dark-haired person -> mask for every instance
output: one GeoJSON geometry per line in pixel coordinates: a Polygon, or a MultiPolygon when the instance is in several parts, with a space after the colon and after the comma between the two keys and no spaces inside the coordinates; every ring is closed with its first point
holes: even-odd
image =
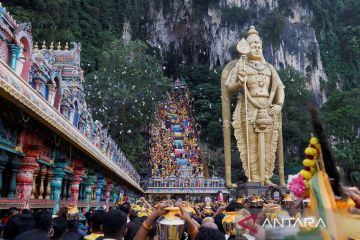
{"type": "Polygon", "coordinates": [[[104,237],[100,239],[105,240],[122,240],[126,233],[126,227],[127,217],[125,213],[123,211],[119,210],[114,210],[107,212],[104,214],[103,221],[103,229],[104,237]]]}
{"type": "Polygon", "coordinates": [[[52,219],[52,224],[54,232],[52,236],[51,237],[52,240],[57,240],[61,239],[64,234],[66,231],[68,227],[67,220],[62,217],[56,217],[52,219]]]}
{"type": "Polygon", "coordinates": [[[225,216],[225,214],[224,213],[220,213],[218,214],[214,217],[214,221],[216,225],[217,225],[219,230],[223,233],[225,233],[224,229],[223,228],[222,221],[225,216]]]}
{"type": "Polygon", "coordinates": [[[195,240],[224,240],[226,239],[224,234],[220,231],[219,230],[207,227],[200,227],[198,233],[195,238],[195,240]]]}
{"type": "Polygon", "coordinates": [[[18,214],[13,216],[12,216],[5,227],[3,237],[6,239],[13,239],[22,233],[29,230],[35,229],[36,225],[35,219],[32,215],[18,214]]]}
{"type": "Polygon", "coordinates": [[[38,229],[33,229],[22,233],[15,238],[14,240],[48,240],[50,239],[47,233],[42,230],[38,229]]]}
{"type": "Polygon", "coordinates": [[[126,215],[127,213],[127,223],[130,222],[131,206],[132,205],[128,202],[124,202],[126,203],[122,203],[119,207],[119,209],[125,213],[126,215]]]}
{"type": "Polygon", "coordinates": [[[103,224],[103,220],[105,212],[100,210],[98,210],[94,213],[92,214],[90,220],[89,218],[90,232],[92,233],[84,237],[85,240],[95,240],[103,236],[103,231],[102,233],[101,227],[103,224]]]}
{"type": "Polygon", "coordinates": [[[46,210],[42,210],[34,214],[35,219],[36,223],[36,228],[42,230],[47,233],[50,238],[54,233],[54,229],[52,227],[52,213],[46,210]]]}
{"type": "Polygon", "coordinates": [[[24,209],[20,212],[23,214],[27,214],[28,215],[32,214],[32,211],[29,209],[24,209]]]}
{"type": "Polygon", "coordinates": [[[61,240],[83,240],[83,236],[79,233],[74,231],[68,231],[62,236],[61,240]]]}
{"type": "Polygon", "coordinates": [[[19,214],[19,209],[15,207],[12,207],[8,209],[6,216],[2,219],[1,223],[2,225],[6,225],[11,217],[15,215],[19,214]]]}
{"type": "Polygon", "coordinates": [[[126,233],[124,237],[124,240],[133,240],[137,232],[141,226],[141,223],[143,222],[130,222],[126,224],[126,233]]]}

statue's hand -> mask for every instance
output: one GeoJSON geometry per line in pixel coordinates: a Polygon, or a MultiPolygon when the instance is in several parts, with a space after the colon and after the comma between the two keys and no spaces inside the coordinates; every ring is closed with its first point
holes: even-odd
{"type": "Polygon", "coordinates": [[[270,105],[270,110],[268,112],[269,115],[275,115],[279,113],[280,113],[280,112],[282,108],[282,106],[277,104],[272,104],[274,105],[270,105]]]}
{"type": "Polygon", "coordinates": [[[243,70],[239,70],[241,71],[238,71],[238,81],[242,84],[247,81],[247,77],[248,77],[246,73],[247,72],[243,70]]]}

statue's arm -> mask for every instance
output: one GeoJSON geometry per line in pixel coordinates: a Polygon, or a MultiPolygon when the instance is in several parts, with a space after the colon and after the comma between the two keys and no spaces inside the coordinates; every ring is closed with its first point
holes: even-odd
{"type": "Polygon", "coordinates": [[[284,86],[285,85],[279,85],[275,94],[274,100],[274,104],[280,105],[283,106],[285,97],[284,86]]]}
{"type": "Polygon", "coordinates": [[[238,74],[237,67],[234,67],[230,72],[229,76],[228,77],[225,82],[225,84],[227,88],[227,90],[231,93],[237,92],[241,90],[243,86],[243,81],[239,80],[238,74]]]}
{"type": "Polygon", "coordinates": [[[276,86],[277,86],[274,98],[273,103],[278,105],[283,106],[285,97],[285,93],[284,89],[285,87],[280,78],[276,70],[273,66],[271,66],[272,70],[272,71],[275,76],[274,76],[277,82],[276,86]]]}

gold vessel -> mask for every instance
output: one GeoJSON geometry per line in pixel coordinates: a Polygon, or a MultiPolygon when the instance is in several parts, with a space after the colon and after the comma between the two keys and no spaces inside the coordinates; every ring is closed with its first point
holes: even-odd
{"type": "Polygon", "coordinates": [[[164,209],[168,211],[168,212],[157,220],[157,228],[160,239],[165,240],[180,240],[184,230],[184,220],[177,216],[182,213],[181,212],[179,207],[168,207],[164,209]]]}
{"type": "MultiPolygon", "coordinates": [[[[222,223],[225,233],[230,236],[240,236],[244,234],[248,234],[249,233],[249,229],[247,228],[243,228],[240,224],[239,226],[239,221],[240,221],[246,218],[250,217],[250,212],[249,212],[245,209],[241,209],[240,211],[228,212],[224,212],[225,216],[222,221],[222,223]]],[[[253,226],[253,221],[254,220],[250,219],[243,223],[245,224],[245,225],[250,227],[253,226]]]]}

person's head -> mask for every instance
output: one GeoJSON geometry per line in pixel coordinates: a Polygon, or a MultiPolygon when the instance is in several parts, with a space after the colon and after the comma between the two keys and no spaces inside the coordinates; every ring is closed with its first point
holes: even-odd
{"type": "Polygon", "coordinates": [[[24,232],[17,236],[14,240],[48,240],[50,239],[47,233],[42,230],[38,229],[33,229],[24,232]]]}
{"type": "Polygon", "coordinates": [[[250,60],[261,60],[263,59],[262,46],[262,42],[259,36],[257,30],[256,32],[255,27],[251,26],[250,29],[247,34],[247,39],[246,39],[250,46],[250,50],[249,57],[250,60]]]}
{"type": "Polygon", "coordinates": [[[199,230],[198,234],[196,235],[195,240],[210,240],[208,239],[215,240],[225,240],[225,236],[221,231],[214,229],[206,227],[200,227],[199,230]]]}
{"type": "Polygon", "coordinates": [[[31,210],[27,209],[23,209],[21,213],[24,214],[32,214],[31,210]]]}
{"type": "Polygon", "coordinates": [[[226,212],[232,212],[237,211],[243,208],[243,205],[242,204],[237,202],[237,200],[232,200],[226,208],[225,207],[226,212]]]}
{"type": "Polygon", "coordinates": [[[50,236],[52,236],[54,232],[53,233],[52,222],[52,216],[51,212],[47,211],[48,210],[44,210],[36,213],[34,215],[36,223],[36,228],[45,231],[50,236]]]}
{"type": "Polygon", "coordinates": [[[12,216],[9,221],[5,227],[4,232],[4,238],[7,239],[12,239],[24,232],[30,230],[35,229],[36,225],[35,218],[31,215],[18,214],[13,216],[12,216]]]}
{"type": "Polygon", "coordinates": [[[219,213],[221,214],[217,214],[214,218],[215,223],[218,227],[219,230],[224,233],[225,232],[223,228],[222,221],[225,216],[223,213],[219,213]]]}
{"type": "Polygon", "coordinates": [[[212,217],[206,217],[202,220],[202,224],[209,222],[214,223],[214,218],[212,217]]]}
{"type": "Polygon", "coordinates": [[[141,224],[139,223],[130,222],[126,224],[126,233],[124,237],[124,240],[130,240],[134,239],[135,236],[137,232],[141,226],[141,224]]]}
{"type": "Polygon", "coordinates": [[[92,220],[93,213],[89,212],[86,212],[84,216],[85,216],[87,224],[90,225],[92,220]]]}
{"type": "Polygon", "coordinates": [[[218,228],[217,224],[216,224],[213,222],[206,222],[202,224],[201,227],[211,228],[214,229],[218,230],[218,228]]]}
{"type": "Polygon", "coordinates": [[[19,214],[20,210],[19,209],[15,207],[12,207],[8,209],[8,216],[11,216],[9,217],[19,214]]]}
{"type": "Polygon", "coordinates": [[[82,240],[83,238],[83,236],[79,233],[76,231],[67,231],[63,236],[61,239],[72,240],[82,240]]]}
{"type": "Polygon", "coordinates": [[[129,215],[131,207],[130,203],[128,202],[126,202],[122,204],[119,206],[119,209],[128,215],[129,215]]]}
{"type": "Polygon", "coordinates": [[[100,232],[101,230],[101,225],[103,225],[103,220],[105,212],[100,210],[98,210],[92,215],[90,224],[91,228],[91,232],[100,232]]]}
{"type": "Polygon", "coordinates": [[[194,216],[193,218],[200,226],[202,223],[203,219],[199,216],[194,216]]]}
{"type": "Polygon", "coordinates": [[[74,231],[76,231],[78,229],[79,225],[79,221],[77,220],[68,220],[67,223],[68,229],[74,231]]]}
{"type": "Polygon", "coordinates": [[[67,221],[62,217],[56,217],[52,219],[52,223],[54,231],[54,232],[51,238],[52,239],[56,240],[61,238],[64,234],[67,229],[68,225],[67,226],[67,221]]]}
{"type": "Polygon", "coordinates": [[[130,209],[128,214],[126,215],[129,217],[130,221],[133,221],[137,219],[137,211],[133,210],[135,209],[130,209]]]}
{"type": "Polygon", "coordinates": [[[67,215],[68,211],[67,207],[62,206],[56,214],[58,217],[64,217],[62,218],[67,219],[67,215]]]}
{"type": "Polygon", "coordinates": [[[119,210],[113,210],[108,212],[107,211],[104,215],[103,221],[103,228],[102,228],[104,235],[105,238],[109,238],[122,239],[125,234],[126,230],[126,226],[127,218],[126,214],[123,211],[119,210]]]}

